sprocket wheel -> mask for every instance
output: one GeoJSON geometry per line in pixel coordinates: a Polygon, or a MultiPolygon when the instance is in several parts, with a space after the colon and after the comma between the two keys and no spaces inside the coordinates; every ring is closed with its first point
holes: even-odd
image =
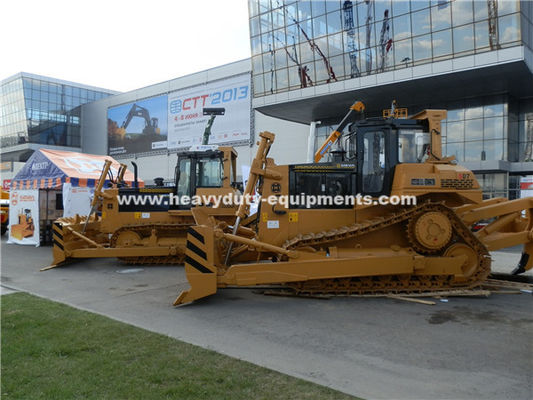
{"type": "Polygon", "coordinates": [[[418,253],[427,254],[433,254],[438,252],[444,248],[449,242],[452,236],[452,226],[451,222],[447,216],[441,212],[437,211],[423,213],[409,221],[407,231],[409,239],[413,247],[418,253]]]}
{"type": "Polygon", "coordinates": [[[132,247],[140,243],[141,239],[140,235],[136,232],[129,230],[125,230],[120,232],[113,242],[113,247],[132,247]]]}

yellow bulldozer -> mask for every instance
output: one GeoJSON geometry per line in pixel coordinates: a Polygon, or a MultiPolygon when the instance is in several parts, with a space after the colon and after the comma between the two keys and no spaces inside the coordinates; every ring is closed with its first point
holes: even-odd
{"type": "Polygon", "coordinates": [[[223,221],[232,222],[235,218],[235,205],[212,207],[212,200],[219,196],[241,194],[236,188],[236,164],[237,152],[231,147],[220,147],[212,145],[197,145],[179,154],[175,172],[176,185],[171,187],[159,186],[141,188],[124,186],[123,178],[126,167],[123,163],[116,179],[109,175],[110,162],[106,162],[99,180],[95,188],[91,211],[88,216],[64,217],[53,222],[53,264],[41,270],[46,270],[80,258],[116,257],[130,264],[183,264],[187,231],[195,223],[190,209],[196,207],[205,208],[207,213],[223,221]],[[105,182],[112,187],[104,188],[105,182]]]}
{"type": "MultiPolygon", "coordinates": [[[[254,230],[240,225],[240,221],[249,216],[246,203],[239,206],[233,226],[210,215],[201,209],[192,210],[197,225],[190,229],[187,238],[185,268],[190,289],[179,294],[174,304],[181,305],[216,293],[217,289],[238,286],[272,285],[284,287],[296,295],[334,295],[416,293],[473,288],[485,281],[490,272],[491,260],[489,251],[524,244],[524,252],[515,273],[524,272],[533,266],[533,197],[509,201],[503,197],[483,200],[482,191],[473,173],[457,164],[453,157],[443,157],[441,149],[441,122],[447,115],[446,110],[426,110],[407,118],[402,110],[393,108],[382,117],[361,119],[350,124],[349,132],[341,139],[341,134],[352,118],[345,118],[315,155],[317,162],[340,139],[344,140],[338,159],[327,163],[276,165],[273,159],[267,157],[276,135],[262,131],[244,194],[250,194],[254,188],[262,196],[254,230]],[[472,226],[483,219],[491,222],[478,231],[473,233],[472,226]]],[[[351,106],[350,115],[365,109],[361,103],[351,106]]]]}

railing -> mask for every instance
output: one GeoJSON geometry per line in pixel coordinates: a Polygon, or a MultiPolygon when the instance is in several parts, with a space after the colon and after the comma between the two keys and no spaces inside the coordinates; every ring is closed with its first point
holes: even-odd
{"type": "Polygon", "coordinates": [[[29,143],[30,142],[27,136],[11,135],[9,136],[4,136],[0,137],[0,142],[1,148],[11,147],[14,146],[22,144],[29,143]]]}

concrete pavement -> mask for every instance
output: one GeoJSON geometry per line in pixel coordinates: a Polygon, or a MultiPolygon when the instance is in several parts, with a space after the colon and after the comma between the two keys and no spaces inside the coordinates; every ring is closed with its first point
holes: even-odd
{"type": "MultiPolygon", "coordinates": [[[[337,298],[330,300],[284,298],[258,295],[247,289],[220,290],[216,295],[182,307],[174,308],[170,305],[179,291],[188,286],[182,267],[141,267],[124,265],[113,259],[89,260],[41,273],[38,269],[51,261],[51,247],[35,248],[7,245],[2,239],[2,284],[75,306],[260,365],[365,398],[412,399],[524,399],[533,397],[533,307],[533,295],[494,295],[487,299],[471,298],[450,298],[449,302],[428,306],[384,299],[337,298]]],[[[496,264],[511,271],[519,254],[501,253],[496,264]]]]}
{"type": "Polygon", "coordinates": [[[10,294],[18,292],[17,291],[0,285],[0,295],[5,295],[10,294]]]}

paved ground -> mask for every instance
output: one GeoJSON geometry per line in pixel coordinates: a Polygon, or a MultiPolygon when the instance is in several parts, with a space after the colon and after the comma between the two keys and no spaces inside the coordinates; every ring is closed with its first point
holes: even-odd
{"type": "Polygon", "coordinates": [[[16,291],[12,289],[10,289],[0,285],[0,295],[5,295],[13,293],[16,293],[16,291]]]}
{"type": "MultiPolygon", "coordinates": [[[[468,298],[452,298],[446,303],[428,306],[384,299],[348,299],[318,300],[271,297],[255,294],[250,290],[224,290],[211,297],[190,305],[174,308],[170,305],[179,290],[188,286],[181,267],[147,267],[139,269],[123,265],[112,259],[86,261],[41,273],[37,270],[51,261],[51,247],[37,248],[8,245],[2,239],[2,285],[24,290],[208,348],[273,369],[366,398],[423,399],[520,399],[533,398],[533,295],[494,295],[488,299],[468,298]]],[[[520,255],[513,253],[498,253],[496,266],[511,271],[520,255]]]]}

